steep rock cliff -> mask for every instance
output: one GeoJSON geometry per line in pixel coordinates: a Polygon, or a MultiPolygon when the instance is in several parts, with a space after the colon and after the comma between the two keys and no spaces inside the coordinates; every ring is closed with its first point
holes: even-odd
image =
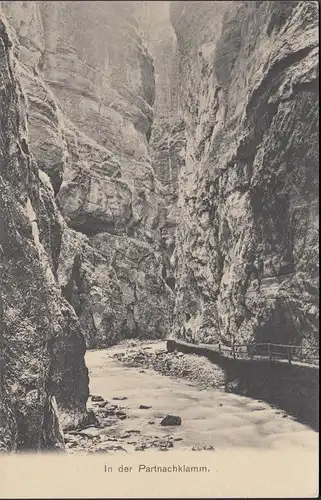
{"type": "Polygon", "coordinates": [[[160,246],[160,228],[163,218],[161,188],[154,173],[149,156],[148,147],[155,95],[152,58],[146,50],[143,38],[147,29],[143,2],[3,2],[7,17],[14,28],[20,48],[19,59],[23,68],[21,79],[28,101],[28,118],[31,149],[39,165],[48,175],[54,188],[58,205],[66,224],[62,232],[61,252],[57,250],[58,278],[64,294],[78,314],[88,347],[107,346],[122,337],[147,335],[151,337],[164,336],[169,326],[166,312],[169,293],[162,275],[162,252],[160,246]],[[113,259],[109,259],[110,248],[119,253],[123,244],[126,253],[131,245],[143,277],[137,285],[124,277],[124,272],[130,275],[132,263],[131,259],[124,259],[122,272],[113,259]],[[156,253],[146,271],[140,264],[138,254],[142,245],[148,253],[156,253]],[[151,322],[148,318],[158,314],[164,306],[164,321],[151,322]],[[152,288],[148,291],[149,274],[154,275],[152,288]],[[140,297],[148,297],[147,301],[140,303],[140,297]],[[140,313],[144,303],[147,310],[140,313]]]}
{"type": "MultiPolygon", "coordinates": [[[[72,427],[87,418],[86,405],[88,394],[88,375],[84,360],[85,344],[75,312],[62,295],[56,278],[57,260],[57,250],[61,236],[59,215],[54,199],[53,189],[46,174],[39,168],[30,150],[27,120],[27,103],[20,84],[20,76],[23,70],[15,58],[9,34],[10,30],[0,10],[0,132],[0,205],[0,279],[1,283],[0,322],[1,346],[0,449],[5,450],[53,448],[62,449],[64,445],[61,427],[72,427]]],[[[10,34],[14,40],[14,32],[10,34]]]]}
{"type": "Polygon", "coordinates": [[[179,101],[180,93],[179,64],[176,36],[169,17],[169,2],[149,2],[151,15],[150,24],[150,32],[148,40],[148,48],[154,60],[155,76],[155,92],[154,113],[149,149],[152,163],[156,176],[162,187],[162,193],[164,217],[160,226],[161,238],[161,246],[164,257],[162,274],[168,286],[172,291],[172,300],[169,305],[172,313],[175,294],[175,271],[172,257],[175,246],[176,230],[179,214],[177,202],[178,198],[178,177],[185,160],[185,126],[180,111],[179,101]]]}
{"type": "Polygon", "coordinates": [[[178,42],[181,88],[180,103],[184,117],[187,142],[185,164],[179,175],[179,201],[180,217],[176,239],[176,275],[175,334],[184,338],[210,342],[222,341],[228,343],[254,341],[313,344],[317,341],[318,321],[318,27],[318,6],[316,2],[243,2],[171,2],[171,18],[178,42]]]}

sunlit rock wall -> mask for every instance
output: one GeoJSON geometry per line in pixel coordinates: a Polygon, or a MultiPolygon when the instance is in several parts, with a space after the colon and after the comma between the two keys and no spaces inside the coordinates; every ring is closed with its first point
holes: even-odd
{"type": "Polygon", "coordinates": [[[174,332],[180,337],[214,343],[219,340],[227,343],[254,341],[315,344],[318,334],[318,66],[318,4],[314,2],[171,2],[171,20],[177,37],[180,66],[180,104],[184,118],[187,143],[185,165],[179,172],[179,200],[180,218],[176,240],[176,303],[174,332]]]}

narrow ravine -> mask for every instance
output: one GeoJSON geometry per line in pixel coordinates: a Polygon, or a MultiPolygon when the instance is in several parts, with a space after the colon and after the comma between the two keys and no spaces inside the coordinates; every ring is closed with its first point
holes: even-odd
{"type": "MultiPolygon", "coordinates": [[[[207,365],[207,378],[212,386],[215,379],[219,386],[220,379],[218,368],[214,366],[212,372],[203,359],[198,361],[196,356],[184,354],[184,365],[190,363],[191,371],[198,375],[199,380],[190,381],[161,374],[150,368],[135,366],[125,361],[130,351],[137,360],[137,353],[147,352],[165,358],[177,356],[172,353],[165,353],[166,349],[165,342],[157,343],[140,343],[133,347],[119,345],[107,350],[88,351],[86,355],[86,362],[89,369],[91,395],[88,405],[93,410],[98,420],[85,429],[75,431],[65,436],[67,447],[70,453],[102,452],[107,453],[128,453],[149,450],[207,450],[212,453],[221,450],[235,450],[243,448],[261,450],[286,450],[293,449],[311,451],[316,451],[318,444],[318,434],[308,427],[298,422],[282,411],[263,402],[205,386],[204,379],[207,365]],[[167,414],[181,417],[181,425],[162,426],[161,421],[167,414]],[[123,358],[125,363],[116,358],[123,358]]],[[[178,356],[177,363],[182,356],[178,356]]]]}
{"type": "Polygon", "coordinates": [[[75,1],[22,2],[3,0],[0,7],[0,453],[65,451],[64,436],[70,453],[192,449],[256,449],[296,447],[316,449],[318,369],[259,362],[210,365],[208,360],[165,351],[165,339],[205,345],[275,344],[298,347],[301,352],[315,352],[319,346],[319,222],[318,218],[319,124],[318,5],[314,2],[241,2],[237,1],[103,2],[75,1]],[[167,414],[177,417],[177,426],[160,425],[167,414]],[[147,342],[136,346],[127,339],[147,342]]]}

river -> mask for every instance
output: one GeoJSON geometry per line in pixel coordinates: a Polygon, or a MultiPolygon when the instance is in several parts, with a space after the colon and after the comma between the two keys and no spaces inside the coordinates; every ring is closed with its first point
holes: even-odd
{"type": "MultiPolygon", "coordinates": [[[[91,394],[96,394],[113,403],[120,403],[128,416],[123,420],[115,420],[115,424],[101,431],[105,437],[109,436],[120,441],[124,449],[131,452],[144,438],[155,439],[172,436],[174,446],[170,449],[187,450],[212,447],[216,450],[254,449],[271,450],[299,450],[316,451],[318,447],[318,433],[307,426],[297,421],[289,415],[265,402],[211,388],[200,387],[197,383],[162,375],[150,369],[141,370],[139,367],[127,366],[111,356],[123,348],[117,347],[105,350],[89,351],[86,355],[86,362],[89,370],[91,394]],[[178,426],[164,427],[160,425],[160,420],[168,414],[180,416],[183,423],[178,426]],[[140,404],[151,408],[140,409],[140,404]],[[132,435],[126,437],[127,432],[132,435]]],[[[152,349],[165,349],[165,343],[150,344],[152,349]]]]}

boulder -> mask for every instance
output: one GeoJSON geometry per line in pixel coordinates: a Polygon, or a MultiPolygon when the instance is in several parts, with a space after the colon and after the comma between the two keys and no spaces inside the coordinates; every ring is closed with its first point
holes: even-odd
{"type": "Polygon", "coordinates": [[[104,400],[104,398],[100,396],[92,395],[94,396],[91,396],[92,401],[95,402],[103,402],[104,400]]]}
{"type": "Polygon", "coordinates": [[[160,425],[165,426],[172,426],[181,425],[181,417],[172,415],[168,415],[162,419],[160,423],[160,425]]]}

